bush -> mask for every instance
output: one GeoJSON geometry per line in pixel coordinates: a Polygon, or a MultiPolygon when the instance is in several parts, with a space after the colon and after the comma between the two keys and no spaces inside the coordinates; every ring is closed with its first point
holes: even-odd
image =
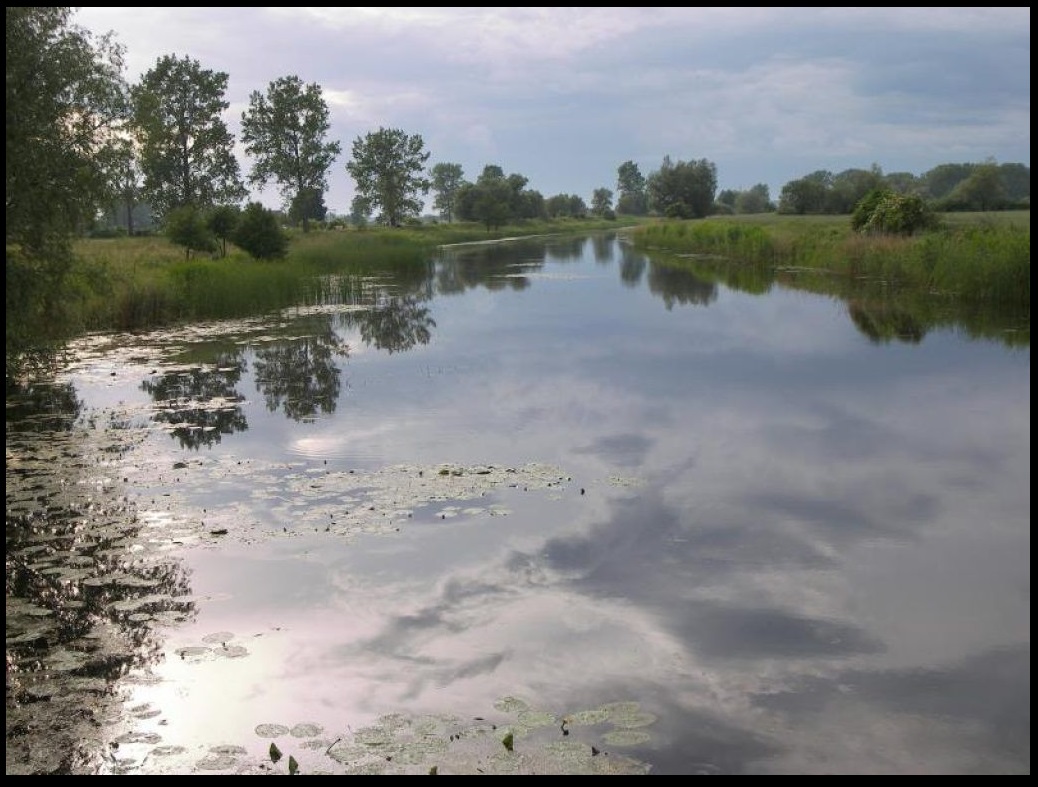
{"type": "Polygon", "coordinates": [[[184,247],[186,251],[186,258],[190,258],[192,251],[213,252],[217,250],[216,240],[210,231],[200,211],[193,206],[185,205],[171,211],[166,218],[164,229],[165,233],[171,242],[184,247]]]}
{"type": "Polygon", "coordinates": [[[936,228],[938,223],[936,215],[920,196],[912,195],[903,195],[889,190],[877,189],[870,192],[857,203],[852,214],[851,225],[856,232],[879,234],[887,234],[908,236],[920,231],[936,228]]]}
{"type": "Polygon", "coordinates": [[[263,260],[283,258],[287,253],[289,240],[287,235],[282,229],[274,212],[265,208],[258,202],[248,203],[241,216],[232,238],[234,243],[256,259],[263,260]]]}

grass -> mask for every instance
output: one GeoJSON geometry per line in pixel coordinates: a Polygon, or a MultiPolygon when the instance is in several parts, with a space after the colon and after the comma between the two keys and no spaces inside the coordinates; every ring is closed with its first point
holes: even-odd
{"type": "Polygon", "coordinates": [[[738,216],[687,221],[657,221],[639,227],[631,234],[638,248],[716,259],[727,265],[755,268],[778,276],[789,271],[812,271],[860,281],[880,282],[892,289],[909,288],[948,299],[1029,307],[1030,279],[1030,237],[1029,210],[998,213],[946,214],[938,230],[910,237],[866,236],[852,231],[847,216],[738,216]]]}
{"type": "Polygon", "coordinates": [[[437,247],[521,236],[571,234],[607,229],[628,229],[635,244],[666,264],[696,267],[702,276],[721,277],[732,286],[760,293],[776,283],[860,300],[870,306],[895,294],[937,300],[925,309],[967,308],[980,315],[996,307],[1014,318],[1019,342],[1029,342],[1030,242],[1029,211],[975,214],[947,214],[939,230],[908,238],[859,235],[851,231],[847,216],[781,216],[774,214],[721,217],[688,221],[630,218],[615,220],[556,220],[509,225],[490,232],[479,224],[459,223],[292,233],[288,256],[281,261],[259,262],[232,246],[225,258],[185,257],[185,251],[162,237],[77,240],[74,249],[76,259],[60,299],[61,314],[52,315],[51,322],[69,326],[73,333],[116,330],[133,331],[198,320],[253,316],[296,304],[319,302],[329,294],[316,291],[318,281],[336,281],[336,297],[346,299],[359,289],[360,276],[391,266],[420,277],[437,247]]]}
{"type": "Polygon", "coordinates": [[[628,226],[633,222],[594,220],[560,220],[509,225],[491,232],[476,224],[443,224],[357,230],[293,232],[286,260],[259,262],[232,246],[224,258],[195,257],[186,260],[184,250],[162,237],[143,237],[77,240],[74,250],[77,262],[70,277],[66,305],[79,331],[135,330],[194,320],[244,317],[316,299],[315,284],[318,276],[330,274],[363,275],[373,270],[396,266],[418,270],[438,246],[526,235],[571,233],[628,226]]]}
{"type": "Polygon", "coordinates": [[[1030,313],[1029,211],[946,214],[939,229],[915,237],[863,236],[851,231],[848,216],[739,216],[688,221],[655,221],[637,228],[630,234],[637,248],[653,251],[653,262],[687,270],[701,279],[753,294],[767,293],[775,285],[834,296],[846,303],[852,320],[872,341],[920,341],[929,331],[940,328],[959,331],[973,338],[993,339],[1011,347],[1029,347],[1030,313]]]}

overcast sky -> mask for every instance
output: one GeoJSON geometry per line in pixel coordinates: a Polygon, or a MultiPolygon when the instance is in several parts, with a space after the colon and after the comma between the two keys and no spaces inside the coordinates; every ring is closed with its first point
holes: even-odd
{"type": "MultiPolygon", "coordinates": [[[[328,209],[347,214],[355,187],[345,169],[355,139],[386,126],[423,137],[429,164],[456,162],[473,182],[488,163],[528,178],[528,187],[544,195],[577,194],[589,203],[594,188],[616,189],[617,168],[633,160],[647,177],[669,154],[674,161],[708,160],[716,164],[719,189],[746,189],[765,182],[775,200],[786,183],[818,170],[879,167],[885,172],[923,173],[942,163],[1030,163],[1030,7],[900,8],[379,8],[81,7],[74,21],[97,33],[112,31],[127,51],[127,79],[134,83],[164,55],[191,56],[204,68],[229,74],[226,120],[236,138],[251,93],[288,74],[321,86],[331,112],[330,138],[341,142],[342,154],[329,173],[328,209]]],[[[252,195],[272,207],[280,206],[275,189],[252,195]]],[[[247,175],[252,162],[242,155],[242,175],[247,175]]]]}

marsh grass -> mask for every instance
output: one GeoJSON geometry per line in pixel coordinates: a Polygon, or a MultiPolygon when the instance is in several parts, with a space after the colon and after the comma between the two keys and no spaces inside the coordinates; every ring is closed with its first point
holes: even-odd
{"type": "Polygon", "coordinates": [[[287,259],[260,263],[232,246],[225,258],[185,257],[184,250],[161,237],[80,240],[75,247],[77,261],[67,281],[66,309],[76,330],[135,330],[194,320],[243,317],[328,298],[316,285],[320,277],[335,276],[345,290],[336,297],[349,297],[350,279],[388,268],[414,271],[419,276],[438,246],[527,235],[561,234],[591,230],[629,228],[636,247],[669,251],[692,259],[726,261],[727,275],[748,288],[766,289],[776,277],[808,289],[829,291],[833,276],[921,292],[957,300],[1030,306],[1029,211],[993,214],[949,214],[940,230],[915,237],[862,236],[851,231],[847,217],[759,215],[687,221],[649,220],[635,226],[634,221],[562,220],[507,226],[490,233],[475,224],[438,224],[409,227],[293,233],[287,259]]]}
{"type": "Polygon", "coordinates": [[[231,245],[226,257],[214,259],[202,255],[187,259],[184,250],[161,236],[78,240],[75,246],[76,263],[66,283],[65,308],[76,331],[113,330],[136,330],[200,319],[232,318],[260,314],[298,304],[320,302],[331,294],[317,282],[322,276],[337,275],[340,289],[335,297],[350,297],[352,277],[390,268],[422,270],[422,266],[438,246],[522,235],[564,233],[624,226],[622,222],[591,219],[586,221],[560,220],[507,226],[491,232],[476,224],[435,224],[396,228],[373,227],[362,230],[292,232],[287,259],[267,262],[257,261],[231,245]]]}
{"type": "Polygon", "coordinates": [[[637,228],[632,234],[636,246],[694,256],[723,259],[735,265],[775,271],[810,271],[881,283],[890,288],[909,288],[950,299],[1029,307],[1030,279],[1029,212],[1008,212],[1004,214],[952,214],[938,230],[911,237],[858,234],[851,230],[847,217],[793,217],[771,216],[655,222],[637,228]]]}

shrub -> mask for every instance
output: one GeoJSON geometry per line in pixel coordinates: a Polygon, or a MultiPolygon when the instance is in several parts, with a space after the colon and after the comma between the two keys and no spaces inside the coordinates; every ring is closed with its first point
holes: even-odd
{"type": "Polygon", "coordinates": [[[937,228],[937,216],[921,197],[914,195],[904,195],[888,190],[877,189],[870,192],[858,202],[852,214],[851,224],[855,231],[866,233],[899,235],[908,236],[920,231],[937,228]]]}
{"type": "Polygon", "coordinates": [[[274,212],[253,201],[244,210],[232,237],[234,243],[256,259],[263,260],[283,258],[287,253],[289,240],[287,235],[282,229],[274,212]]]}
{"type": "Polygon", "coordinates": [[[165,233],[171,242],[184,247],[186,252],[186,258],[190,258],[192,251],[214,252],[217,248],[216,241],[200,211],[190,204],[171,210],[166,219],[164,229],[165,233]]]}

